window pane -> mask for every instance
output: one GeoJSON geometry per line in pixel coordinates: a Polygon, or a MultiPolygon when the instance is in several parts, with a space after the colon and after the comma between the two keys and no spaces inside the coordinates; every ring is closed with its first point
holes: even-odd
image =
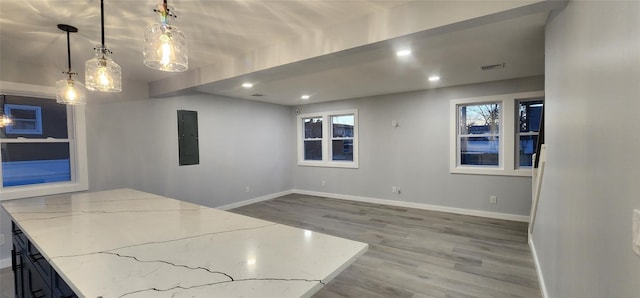
{"type": "Polygon", "coordinates": [[[70,151],[69,143],[65,142],[59,143],[3,143],[1,147],[2,161],[2,178],[4,187],[54,182],[65,181],[71,181],[70,158],[70,151]]]}
{"type": "Polygon", "coordinates": [[[322,141],[320,140],[314,140],[312,141],[304,141],[304,159],[307,160],[322,160],[322,141]]]}
{"type": "Polygon", "coordinates": [[[536,100],[532,101],[524,101],[519,103],[519,132],[538,132],[541,123],[541,119],[543,104],[543,100],[536,100]]]}
{"type": "Polygon", "coordinates": [[[341,138],[345,137],[352,138],[354,135],[354,115],[342,115],[338,116],[331,116],[332,126],[332,133],[334,138],[341,138]]]}
{"type": "Polygon", "coordinates": [[[520,136],[519,143],[519,167],[531,167],[533,163],[532,162],[532,155],[534,154],[537,147],[537,143],[538,135],[532,135],[528,136],[520,136]]]}
{"type": "Polygon", "coordinates": [[[490,103],[488,104],[483,104],[459,106],[459,134],[463,135],[470,134],[499,134],[500,116],[500,110],[501,108],[499,103],[490,103]]]}
{"type": "Polygon", "coordinates": [[[460,137],[460,164],[463,165],[499,166],[499,137],[490,136],[492,137],[460,137]]]}
{"type": "Polygon", "coordinates": [[[303,119],[304,129],[304,138],[307,139],[322,138],[322,117],[319,117],[315,118],[307,118],[303,119]]]}
{"type": "Polygon", "coordinates": [[[7,95],[2,107],[2,110],[13,118],[14,124],[0,129],[0,138],[19,138],[17,137],[43,139],[48,137],[62,139],[68,138],[67,117],[67,106],[58,104],[52,99],[37,98],[18,96],[13,96],[7,95]]]}
{"type": "Polygon", "coordinates": [[[332,160],[347,161],[353,161],[353,140],[349,139],[343,140],[332,140],[332,160]]]}

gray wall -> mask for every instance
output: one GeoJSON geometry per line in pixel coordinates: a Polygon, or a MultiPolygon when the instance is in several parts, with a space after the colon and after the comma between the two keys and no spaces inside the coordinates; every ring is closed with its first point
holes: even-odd
{"type": "Polygon", "coordinates": [[[169,98],[125,101],[105,104],[87,105],[87,123],[90,187],[91,191],[124,187],[129,187],[178,199],[210,206],[219,206],[292,189],[291,171],[294,137],[289,129],[292,110],[288,107],[209,95],[192,95],[169,98]],[[200,156],[200,165],[178,166],[177,121],[176,111],[181,109],[198,111],[200,156]],[[250,192],[245,191],[246,186],[250,187],[250,192]]]}
{"type": "Polygon", "coordinates": [[[640,1],[571,1],[565,9],[550,19],[546,31],[546,142],[548,146],[548,157],[533,238],[549,297],[638,297],[640,293],[640,257],[632,252],[631,237],[632,209],[640,207],[640,160],[638,156],[640,137],[637,132],[640,101],[640,1]]]}
{"type": "MultiPolygon", "coordinates": [[[[529,78],[429,90],[300,106],[296,107],[302,114],[306,113],[357,108],[359,115],[359,169],[327,168],[297,166],[297,157],[293,155],[294,188],[298,189],[436,205],[493,212],[528,215],[531,201],[531,178],[498,176],[449,174],[449,154],[450,99],[474,97],[508,93],[544,90],[544,80],[541,76],[529,78]],[[401,195],[391,194],[392,185],[402,189],[401,195]],[[498,196],[498,204],[489,204],[489,195],[498,196]],[[391,127],[391,120],[399,121],[399,128],[391,127]],[[326,186],[321,186],[321,180],[326,180],[326,186]]],[[[295,117],[292,117],[292,126],[295,127],[295,117]]]]}

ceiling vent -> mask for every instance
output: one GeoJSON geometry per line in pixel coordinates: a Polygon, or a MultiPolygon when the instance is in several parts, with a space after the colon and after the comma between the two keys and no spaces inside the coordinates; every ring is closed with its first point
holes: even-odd
{"type": "Polygon", "coordinates": [[[497,64],[481,66],[481,68],[483,71],[499,69],[505,68],[506,64],[507,63],[500,63],[502,64],[497,64]]]}
{"type": "Polygon", "coordinates": [[[257,97],[261,97],[265,95],[263,94],[255,93],[257,94],[252,94],[251,96],[257,97]]]}

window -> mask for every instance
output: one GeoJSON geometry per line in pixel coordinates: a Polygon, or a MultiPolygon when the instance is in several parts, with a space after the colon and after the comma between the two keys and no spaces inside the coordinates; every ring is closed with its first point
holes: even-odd
{"type": "Polygon", "coordinates": [[[458,105],[459,115],[458,119],[460,124],[458,136],[458,142],[460,150],[460,164],[472,166],[491,166],[495,167],[499,166],[499,136],[500,114],[501,103],[485,103],[481,104],[458,105]]]}
{"type": "Polygon", "coordinates": [[[354,130],[354,121],[355,117],[354,114],[343,115],[331,116],[332,133],[331,156],[333,161],[353,161],[353,152],[354,130]]]}
{"type": "Polygon", "coordinates": [[[13,120],[13,124],[7,127],[6,128],[6,134],[42,134],[41,106],[33,106],[9,104],[5,104],[4,109],[5,115],[10,116],[13,120]]]}
{"type": "Polygon", "coordinates": [[[450,171],[453,173],[499,175],[530,176],[531,160],[535,151],[543,103],[543,91],[451,100],[451,140],[450,171]]]}
{"type": "Polygon", "coordinates": [[[309,118],[303,118],[304,130],[304,160],[322,160],[322,137],[323,139],[322,130],[322,117],[311,117],[309,118]]]}
{"type": "Polygon", "coordinates": [[[532,159],[537,147],[537,143],[541,121],[543,102],[540,98],[535,100],[521,100],[518,104],[518,112],[519,122],[516,139],[517,145],[516,147],[518,151],[516,155],[518,159],[516,164],[521,168],[532,167],[533,163],[532,159]]]}
{"type": "Polygon", "coordinates": [[[299,136],[298,147],[299,165],[310,166],[343,167],[358,168],[357,140],[357,110],[343,111],[298,115],[298,126],[299,136]]]}
{"type": "Polygon", "coordinates": [[[5,82],[1,82],[3,87],[2,93],[19,95],[8,95],[4,96],[2,109],[13,118],[13,123],[0,129],[1,168],[0,168],[2,200],[67,192],[87,190],[86,151],[84,125],[84,108],[57,104],[53,97],[55,93],[55,88],[5,82]],[[9,91],[6,87],[13,87],[9,91]]]}

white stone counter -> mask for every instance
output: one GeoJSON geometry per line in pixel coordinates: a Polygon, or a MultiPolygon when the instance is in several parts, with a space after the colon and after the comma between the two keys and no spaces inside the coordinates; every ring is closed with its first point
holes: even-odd
{"type": "Polygon", "coordinates": [[[367,250],[367,244],[300,229],[129,189],[118,189],[109,191],[60,195],[2,202],[3,207],[59,274],[80,297],[296,297],[312,295],[367,250]]]}

